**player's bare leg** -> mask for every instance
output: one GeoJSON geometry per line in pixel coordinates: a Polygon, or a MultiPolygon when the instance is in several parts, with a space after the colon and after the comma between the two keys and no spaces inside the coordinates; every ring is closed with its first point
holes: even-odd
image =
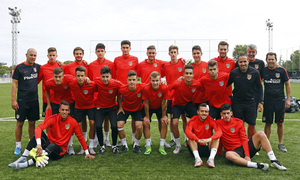
{"type": "MultiPolygon", "coordinates": [[[[135,121],[135,130],[136,128],[135,135],[135,141],[133,145],[134,151],[139,154],[140,152],[141,154],[140,147],[139,143],[142,135],[143,129],[143,121],[135,121]]],[[[150,134],[149,135],[150,137],[150,134]]]]}
{"type": "Polygon", "coordinates": [[[152,149],[151,150],[151,145],[150,130],[150,121],[148,122],[143,122],[143,128],[144,134],[146,145],[146,150],[144,154],[148,154],[147,155],[151,153],[152,149]]]}
{"type": "Polygon", "coordinates": [[[168,121],[167,123],[163,122],[161,121],[163,120],[159,120],[159,124],[161,124],[160,137],[160,144],[159,151],[162,155],[166,155],[167,153],[165,151],[164,147],[169,148],[171,147],[166,143],[166,138],[168,126],[168,121]]]}
{"type": "Polygon", "coordinates": [[[208,159],[206,164],[210,167],[213,168],[215,167],[214,160],[215,157],[217,153],[217,150],[219,146],[219,139],[214,139],[216,140],[213,140],[209,143],[210,155],[208,159]]]}
{"type": "Polygon", "coordinates": [[[175,119],[173,119],[172,123],[174,136],[175,140],[176,146],[175,150],[173,152],[174,154],[178,154],[181,150],[180,137],[178,126],[179,119],[177,118],[175,119]]]}
{"type": "Polygon", "coordinates": [[[29,139],[31,139],[33,137],[35,128],[35,121],[32,121],[28,120],[28,129],[29,139]]]}
{"type": "Polygon", "coordinates": [[[248,125],[248,139],[250,139],[256,132],[256,130],[255,125],[248,125]]]}
{"type": "Polygon", "coordinates": [[[24,120],[22,123],[21,121],[17,121],[15,131],[16,144],[16,148],[14,152],[15,155],[20,155],[21,153],[21,146],[22,130],[24,124],[24,120]]]}
{"type": "Polygon", "coordinates": [[[175,145],[175,143],[176,145],[173,131],[173,127],[172,123],[173,125],[172,113],[170,116],[170,132],[171,140],[168,145],[171,147],[175,145]]]}
{"type": "Polygon", "coordinates": [[[126,135],[124,129],[124,127],[125,121],[118,121],[117,123],[119,138],[122,144],[122,146],[123,146],[121,151],[120,152],[121,154],[127,152],[129,150],[128,147],[126,139],[126,135]]]}
{"type": "Polygon", "coordinates": [[[271,125],[273,124],[270,124],[266,123],[264,129],[264,131],[268,139],[270,139],[271,129],[271,125]]]}
{"type": "Polygon", "coordinates": [[[89,133],[89,149],[88,147],[90,154],[94,154],[92,155],[96,154],[93,148],[94,148],[94,144],[95,132],[95,121],[93,120],[89,120],[89,124],[90,128],[89,133]]]}
{"type": "Polygon", "coordinates": [[[286,152],[287,152],[287,150],[284,145],[285,144],[282,144],[284,132],[284,127],[283,123],[277,123],[277,128],[278,140],[279,142],[278,147],[281,151],[286,152]]]}
{"type": "MultiPolygon", "coordinates": [[[[186,127],[187,123],[187,118],[185,114],[181,114],[182,122],[182,123],[183,132],[185,132],[186,127]]],[[[185,144],[188,140],[188,139],[186,135],[185,136],[185,144]]],[[[185,145],[186,147],[186,144],[185,145]]]]}
{"type": "Polygon", "coordinates": [[[105,145],[110,147],[111,145],[109,139],[109,135],[110,123],[108,117],[105,117],[104,122],[104,145],[105,145]]]}
{"type": "Polygon", "coordinates": [[[198,150],[198,146],[197,142],[193,140],[189,140],[189,146],[194,156],[195,160],[194,168],[195,167],[199,167],[204,164],[203,163],[203,162],[199,154],[198,150]]]}
{"type": "Polygon", "coordinates": [[[132,135],[132,141],[134,144],[135,140],[135,132],[136,134],[135,120],[134,121],[133,116],[131,121],[132,135]]]}

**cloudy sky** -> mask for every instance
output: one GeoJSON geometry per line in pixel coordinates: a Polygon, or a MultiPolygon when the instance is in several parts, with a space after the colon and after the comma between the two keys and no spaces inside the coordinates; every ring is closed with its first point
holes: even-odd
{"type": "Polygon", "coordinates": [[[153,0],[149,1],[141,0],[112,1],[96,0],[54,0],[50,1],[30,0],[0,0],[0,61],[11,65],[11,17],[8,13],[8,7],[17,7],[21,9],[21,22],[18,26],[20,32],[18,42],[18,63],[24,61],[26,50],[31,47],[36,48],[38,52],[37,63],[44,64],[47,60],[47,48],[53,46],[57,48],[60,61],[73,60],[72,50],[78,45],[85,49],[85,59],[90,62],[95,59],[94,50],[95,43],[104,42],[107,46],[107,58],[111,60],[116,56],[122,54],[119,50],[119,40],[127,39],[132,40],[145,40],[142,45],[137,43],[132,48],[132,54],[138,56],[141,60],[145,58],[144,52],[138,53],[139,49],[145,49],[146,45],[155,44],[156,40],[168,40],[158,47],[158,57],[165,60],[169,60],[166,54],[166,47],[172,44],[173,40],[184,39],[188,40],[203,39],[213,39],[209,50],[209,41],[185,41],[178,44],[180,49],[187,52],[179,54],[187,59],[191,57],[189,50],[195,44],[199,44],[204,50],[203,60],[207,60],[216,54],[217,47],[215,41],[226,40],[230,43],[229,57],[232,57],[232,52],[235,45],[252,43],[258,46],[258,58],[264,59],[268,49],[268,33],[266,29],[266,20],[270,18],[274,25],[273,38],[273,48],[276,53],[282,54],[285,59],[291,51],[299,49],[300,43],[300,31],[299,8],[300,2],[296,0],[275,1],[267,0],[238,1],[230,0],[225,1],[217,0],[206,1],[202,0],[153,0]],[[116,40],[114,41],[103,41],[105,40],[116,40]]]}

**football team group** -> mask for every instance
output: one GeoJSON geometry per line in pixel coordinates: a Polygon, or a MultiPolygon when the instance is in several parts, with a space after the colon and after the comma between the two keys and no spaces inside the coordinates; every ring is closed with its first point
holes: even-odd
{"type": "Polygon", "coordinates": [[[277,125],[278,147],[283,152],[287,151],[283,143],[284,130],[283,126],[285,109],[289,107],[291,90],[288,75],[285,69],[277,64],[277,58],[275,53],[270,52],[266,54],[266,67],[264,61],[255,58],[258,48],[252,44],[248,45],[246,54],[241,54],[236,62],[227,57],[229,44],[222,40],[218,45],[219,56],[206,62],[201,60],[202,52],[201,47],[197,45],[192,47],[192,54],[194,62],[188,64],[184,58],[178,58],[179,48],[173,44],[169,48],[170,61],[164,61],[156,59],[156,48],[152,45],[148,46],[146,54],[148,58],[139,63],[138,58],[130,55],[131,41],[125,40],[121,42],[122,55],[112,61],[105,59],[105,44],[97,43],[95,50],[97,59],[90,64],[83,59],[84,51],[81,47],[76,47],[73,52],[76,61],[66,65],[57,60],[57,50],[53,46],[48,49],[48,62],[41,66],[36,63],[37,51],[32,48],[28,49],[25,62],[19,64],[14,68],[11,96],[12,104],[17,122],[15,130],[16,144],[14,154],[22,157],[8,165],[17,169],[25,168],[34,164],[38,167],[46,166],[48,159],[57,160],[63,157],[67,153],[71,155],[75,154],[73,146],[73,134],[75,133],[81,145],[81,150],[77,154],[85,154],[85,158],[94,158],[95,153],[101,155],[105,153],[105,147],[110,146],[113,154],[122,154],[129,151],[124,126],[131,115],[133,151],[139,155],[144,149],[144,154],[148,155],[152,153],[150,127],[152,115],[156,115],[160,137],[159,154],[168,155],[164,148],[171,148],[175,146],[173,153],[178,154],[181,150],[180,136],[178,123],[181,116],[185,140],[185,145],[195,159],[195,168],[203,165],[202,157],[209,157],[206,163],[210,168],[215,168],[214,157],[224,151],[226,158],[236,164],[264,170],[268,170],[270,164],[253,162],[251,158],[262,148],[267,154],[272,166],[280,170],[287,170],[276,158],[269,141],[273,119],[277,125]],[[35,123],[40,117],[38,95],[38,84],[43,80],[43,115],[46,119],[35,128],[35,123]],[[28,118],[29,143],[21,155],[21,142],[23,123],[28,118]],[[256,131],[256,125],[257,111],[263,111],[262,119],[265,124],[265,131],[256,131]],[[145,138],[145,149],[140,147],[140,141],[143,134],[145,138]],[[167,144],[166,139],[168,126],[170,130],[171,141],[167,144]],[[112,145],[109,139],[109,132],[111,128],[112,145]],[[284,86],[286,90],[287,101],[285,101],[284,86]],[[88,121],[91,129],[87,132],[88,121]],[[160,79],[166,77],[166,83],[160,79]],[[89,140],[87,145],[87,134],[89,135],[89,140]],[[100,146],[96,153],[94,149],[100,146]],[[29,155],[34,158],[28,160],[29,155]],[[247,133],[244,125],[247,124],[247,133]]]}

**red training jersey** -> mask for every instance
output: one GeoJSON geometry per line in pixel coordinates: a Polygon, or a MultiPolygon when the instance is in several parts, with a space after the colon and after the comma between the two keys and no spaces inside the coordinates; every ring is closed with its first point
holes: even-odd
{"type": "Polygon", "coordinates": [[[97,77],[101,77],[101,68],[105,66],[108,66],[111,70],[112,79],[113,77],[114,79],[116,75],[115,74],[115,67],[113,62],[109,60],[105,59],[101,63],[98,59],[89,64],[88,69],[89,73],[88,78],[89,76],[90,80],[94,81],[97,77]]]}
{"type": "Polygon", "coordinates": [[[213,140],[218,139],[222,136],[222,132],[215,121],[211,116],[207,116],[207,117],[204,122],[199,119],[199,115],[194,115],[188,122],[186,128],[185,133],[189,139],[193,140],[197,142],[200,140],[198,139],[206,139],[211,137],[212,139],[213,140]],[[215,133],[213,135],[212,133],[212,129],[214,129],[215,133]]]}
{"type": "MultiPolygon", "coordinates": [[[[193,66],[194,70],[194,79],[198,80],[202,77],[208,73],[207,65],[208,63],[203,61],[202,60],[200,64],[196,64],[192,63],[191,65],[193,66]]],[[[193,103],[202,103],[208,101],[208,98],[205,92],[206,91],[197,91],[193,97],[193,103]]]]}
{"type": "Polygon", "coordinates": [[[35,132],[35,137],[36,139],[41,138],[42,131],[47,128],[49,127],[47,136],[49,140],[50,143],[54,143],[58,145],[62,148],[63,152],[59,155],[65,154],[68,148],[68,144],[70,139],[74,132],[77,137],[84,150],[87,150],[88,148],[80,128],[79,125],[75,119],[68,115],[67,119],[65,121],[61,120],[61,118],[60,114],[55,114],[46,119],[40,124],[36,127],[35,132]]]}
{"type": "Polygon", "coordinates": [[[90,84],[86,84],[86,82],[84,82],[83,86],[79,86],[79,85],[76,79],[74,79],[70,84],[69,82],[69,87],[73,95],[75,102],[75,108],[80,109],[90,109],[95,107],[94,100],[94,92],[98,91],[97,90],[95,83],[92,81],[91,80],[90,84]]]}
{"type": "Polygon", "coordinates": [[[143,89],[145,85],[143,84],[138,83],[136,84],[136,88],[134,91],[130,91],[128,85],[125,85],[120,88],[118,93],[120,94],[118,95],[122,95],[122,106],[124,110],[129,111],[139,111],[143,108],[142,95],[143,89]]]}
{"type": "Polygon", "coordinates": [[[98,94],[98,96],[96,102],[96,108],[109,108],[117,105],[116,98],[118,92],[120,87],[124,86],[123,85],[120,81],[114,79],[110,79],[109,83],[108,84],[104,84],[101,78],[96,78],[95,81],[96,86],[98,94]]]}
{"type": "Polygon", "coordinates": [[[153,89],[151,84],[147,84],[144,89],[142,94],[143,98],[143,100],[148,100],[149,102],[149,108],[152,109],[157,109],[161,107],[162,105],[162,100],[166,100],[166,97],[168,90],[167,86],[165,84],[161,84],[159,87],[159,89],[155,90],[153,89]]]}
{"type": "Polygon", "coordinates": [[[64,73],[65,74],[69,74],[75,77],[76,73],[75,75],[75,70],[78,66],[82,66],[86,68],[86,75],[88,78],[88,65],[86,65],[83,61],[82,59],[81,63],[79,63],[75,60],[74,62],[68,64],[63,67],[64,73]]]}
{"type": "Polygon", "coordinates": [[[224,119],[220,119],[216,121],[219,127],[222,131],[221,143],[223,146],[225,150],[225,152],[230,151],[232,151],[237,148],[241,146],[243,146],[244,152],[245,152],[245,156],[250,156],[248,144],[248,140],[246,134],[245,126],[243,121],[237,118],[230,118],[232,119],[228,122],[227,123],[224,119]]]}
{"type": "MultiPolygon", "coordinates": [[[[49,60],[48,62],[40,67],[39,71],[38,80],[38,84],[41,81],[43,81],[42,85],[43,95],[43,103],[47,103],[47,101],[45,93],[45,82],[50,79],[53,78],[53,71],[56,67],[60,67],[57,62],[50,63],[49,60]]],[[[50,91],[50,99],[51,99],[55,98],[53,96],[53,92],[50,91]]]]}
{"type": "Polygon", "coordinates": [[[70,83],[75,79],[73,76],[69,75],[64,75],[63,80],[63,81],[62,85],[58,86],[55,83],[53,78],[49,79],[45,84],[45,91],[49,91],[48,92],[51,90],[53,91],[53,95],[54,97],[52,100],[52,102],[50,98],[50,102],[58,104],[60,104],[61,101],[64,100],[68,101],[69,103],[73,103],[73,100],[71,92],[69,87],[69,83],[70,83]]]}
{"type": "MultiPolygon", "coordinates": [[[[167,63],[165,63],[162,69],[162,76],[160,77],[166,77],[167,85],[169,85],[176,81],[180,76],[183,76],[184,70],[184,66],[185,64],[180,60],[182,59],[178,59],[178,62],[176,64],[172,64],[171,61],[167,63]]],[[[174,91],[169,91],[167,97],[168,100],[172,100],[172,99],[174,95],[174,91]]]]}
{"type": "Polygon", "coordinates": [[[220,73],[219,71],[218,76],[218,78],[214,80],[211,78],[209,74],[206,75],[201,78],[200,81],[202,85],[203,90],[205,91],[208,98],[209,104],[211,106],[216,107],[214,108],[219,108],[225,103],[231,104],[231,100],[229,96],[226,94],[227,92],[226,86],[229,78],[229,74],[225,73],[220,73]]]}
{"type": "Polygon", "coordinates": [[[136,71],[138,63],[138,58],[134,56],[130,55],[126,57],[122,55],[123,56],[119,56],[114,59],[114,63],[116,72],[116,79],[123,83],[124,84],[128,84],[127,81],[127,77],[129,70],[134,70],[136,71]]]}
{"type": "Polygon", "coordinates": [[[138,77],[141,77],[141,82],[144,83],[150,83],[150,74],[154,71],[156,71],[161,74],[162,69],[163,65],[167,62],[164,61],[155,59],[154,62],[150,63],[146,61],[148,61],[148,59],[144,59],[146,60],[138,64],[137,69],[137,73],[138,77]]]}
{"type": "Polygon", "coordinates": [[[197,90],[201,87],[201,85],[199,81],[193,79],[192,83],[191,85],[187,85],[184,80],[180,81],[176,81],[170,85],[169,86],[168,88],[171,90],[174,90],[174,95],[172,103],[173,105],[184,106],[188,104],[192,99],[197,90]]]}

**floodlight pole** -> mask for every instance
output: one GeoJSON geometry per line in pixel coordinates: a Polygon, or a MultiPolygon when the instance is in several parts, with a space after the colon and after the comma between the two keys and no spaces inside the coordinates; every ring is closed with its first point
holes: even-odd
{"type": "Polygon", "coordinates": [[[18,47],[17,40],[19,32],[17,26],[18,23],[20,23],[21,17],[20,18],[21,9],[18,10],[17,7],[13,8],[9,8],[11,7],[8,8],[10,12],[9,13],[12,17],[11,24],[12,22],[12,32],[11,30],[12,36],[12,70],[13,72],[14,68],[17,64],[17,59],[18,47]]]}
{"type": "Polygon", "coordinates": [[[269,21],[271,20],[269,18],[266,22],[267,30],[268,30],[269,42],[269,50],[268,48],[269,52],[271,52],[273,51],[273,22],[269,21]]]}

